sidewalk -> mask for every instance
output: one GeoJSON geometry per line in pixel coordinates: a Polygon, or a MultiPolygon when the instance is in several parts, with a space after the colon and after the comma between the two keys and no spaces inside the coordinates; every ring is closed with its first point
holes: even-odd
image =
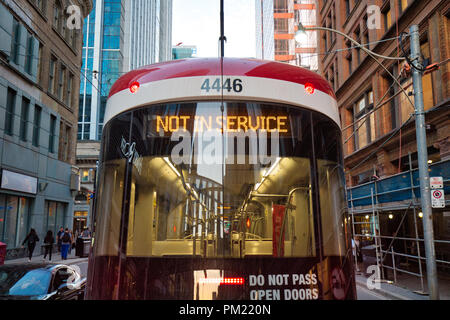
{"type": "MultiPolygon", "coordinates": [[[[50,262],[48,259],[48,255],[45,261],[45,262],[49,262],[59,264],[64,264],[68,265],[75,264],[82,262],[88,262],[88,257],[82,258],[75,255],[75,249],[72,249],[71,254],[68,254],[67,259],[68,260],[62,260],[61,257],[61,253],[56,250],[56,252],[52,252],[52,259],[50,262]]],[[[24,264],[28,263],[28,257],[24,258],[14,259],[9,260],[5,260],[4,264],[6,265],[11,264],[24,264]]],[[[38,263],[44,262],[43,255],[34,255],[31,260],[31,262],[38,263]]]]}
{"type": "MultiPolygon", "coordinates": [[[[396,300],[429,300],[429,297],[427,293],[427,281],[425,276],[424,279],[424,290],[426,294],[420,294],[421,288],[419,280],[415,277],[405,274],[401,275],[397,275],[397,283],[390,283],[382,282],[379,289],[373,289],[373,290],[389,299],[396,300]]],[[[443,279],[439,278],[439,284],[440,300],[450,300],[450,281],[447,279],[443,279]]],[[[355,278],[357,285],[367,288],[367,276],[357,273],[355,278]]]]}

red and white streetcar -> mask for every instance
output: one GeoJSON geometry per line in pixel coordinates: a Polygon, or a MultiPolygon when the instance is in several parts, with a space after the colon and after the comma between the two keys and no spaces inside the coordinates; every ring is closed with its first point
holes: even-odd
{"type": "Polygon", "coordinates": [[[126,73],[112,87],[106,109],[94,213],[96,219],[94,248],[90,260],[87,290],[87,299],[204,299],[285,300],[352,299],[356,296],[350,239],[350,222],[346,208],[341,132],[336,98],[328,82],[315,73],[289,64],[251,59],[214,58],[204,59],[174,60],[148,66],[126,73]]]}

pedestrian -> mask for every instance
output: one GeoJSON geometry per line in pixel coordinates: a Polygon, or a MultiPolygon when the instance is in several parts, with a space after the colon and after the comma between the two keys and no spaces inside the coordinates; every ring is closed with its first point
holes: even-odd
{"type": "Polygon", "coordinates": [[[37,242],[39,241],[39,238],[35,230],[32,227],[29,233],[25,239],[22,244],[22,248],[26,242],[27,243],[28,249],[29,257],[28,261],[31,262],[31,260],[36,243],[37,242]]]}
{"type": "Polygon", "coordinates": [[[49,255],[49,261],[51,261],[52,251],[55,240],[53,236],[53,233],[50,229],[47,233],[45,238],[44,239],[44,247],[45,251],[43,259],[45,261],[47,254],[49,255]]]}
{"type": "Polygon", "coordinates": [[[73,250],[74,245],[74,241],[73,230],[69,230],[70,238],[71,239],[68,253],[70,255],[71,253],[72,248],[73,250]]]}
{"type": "Polygon", "coordinates": [[[64,229],[61,225],[60,229],[57,234],[57,238],[58,252],[61,252],[61,242],[62,244],[61,238],[64,232],[64,229]]]}
{"type": "Polygon", "coordinates": [[[67,257],[68,253],[71,243],[71,237],[68,228],[66,228],[64,232],[60,238],[61,238],[61,256],[62,260],[67,260],[67,257]]]}
{"type": "Polygon", "coordinates": [[[84,229],[82,233],[82,237],[86,238],[90,238],[91,235],[89,229],[86,227],[84,227],[84,229]]]}

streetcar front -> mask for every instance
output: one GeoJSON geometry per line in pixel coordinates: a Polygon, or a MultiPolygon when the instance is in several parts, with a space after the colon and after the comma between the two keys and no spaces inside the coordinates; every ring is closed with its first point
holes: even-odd
{"type": "Polygon", "coordinates": [[[287,300],[352,299],[356,296],[351,254],[349,221],[346,208],[341,135],[335,97],[327,82],[316,74],[287,64],[249,59],[187,59],[152,65],[129,73],[121,78],[112,88],[105,115],[95,213],[96,219],[94,248],[88,275],[87,297],[91,299],[172,299],[195,300],[202,299],[287,300]]]}

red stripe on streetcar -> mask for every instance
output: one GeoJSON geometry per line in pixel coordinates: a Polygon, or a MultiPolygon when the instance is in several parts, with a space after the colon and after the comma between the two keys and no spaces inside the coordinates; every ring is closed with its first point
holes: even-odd
{"type": "MultiPolygon", "coordinates": [[[[128,90],[133,82],[138,82],[142,85],[148,83],[162,80],[187,77],[204,76],[216,76],[220,75],[221,65],[220,58],[191,58],[193,59],[175,60],[146,66],[128,73],[119,78],[114,84],[110,90],[109,97],[124,90],[128,90]]],[[[318,74],[303,68],[284,63],[252,59],[224,58],[224,64],[223,68],[225,76],[243,76],[265,78],[287,81],[303,85],[308,83],[313,85],[316,90],[319,90],[335,98],[335,95],[329,83],[318,74]]]]}

